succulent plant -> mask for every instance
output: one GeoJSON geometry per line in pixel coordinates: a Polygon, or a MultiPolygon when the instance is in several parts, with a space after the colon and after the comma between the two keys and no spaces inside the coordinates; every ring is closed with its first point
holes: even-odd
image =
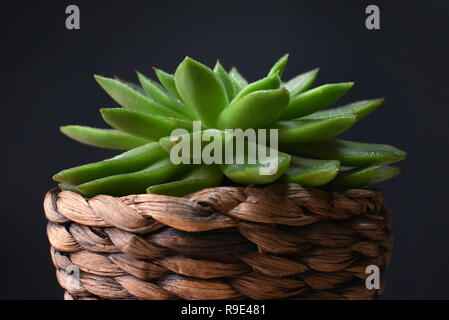
{"type": "MultiPolygon", "coordinates": [[[[160,84],[138,73],[141,86],[118,79],[94,76],[103,89],[123,108],[104,108],[100,110],[103,118],[113,129],[101,129],[82,126],[63,126],[60,131],[74,140],[93,146],[126,151],[110,159],[63,170],[54,176],[54,180],[60,182],[61,189],[74,190],[87,196],[106,194],[117,196],[143,192],[181,196],[206,188],[230,183],[245,184],[297,183],[307,187],[316,187],[335,190],[342,190],[359,187],[391,178],[399,174],[399,169],[387,165],[404,159],[407,153],[391,146],[334,139],[383,103],[383,99],[364,100],[331,109],[323,110],[332,105],[353,86],[352,82],[326,84],[312,88],[319,69],[301,74],[284,83],[281,78],[288,59],[286,54],[275,63],[263,79],[250,83],[233,67],[228,73],[218,60],[213,70],[206,66],[188,57],[181,62],[173,75],[155,68],[160,84]],[[261,175],[259,170],[264,164],[258,161],[251,163],[247,161],[222,164],[173,164],[168,154],[177,142],[170,138],[172,131],[180,128],[192,133],[193,123],[196,119],[201,121],[202,135],[211,131],[221,133],[226,129],[242,129],[255,128],[278,129],[279,147],[277,172],[270,175],[261,175]]],[[[194,139],[195,132],[181,138],[194,139]]]]}

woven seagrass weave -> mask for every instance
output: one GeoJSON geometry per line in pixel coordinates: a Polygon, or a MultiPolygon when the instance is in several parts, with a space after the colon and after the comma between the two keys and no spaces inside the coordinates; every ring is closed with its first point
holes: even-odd
{"type": "Polygon", "coordinates": [[[294,184],[269,186],[264,188],[219,187],[203,190],[183,198],[148,194],[126,196],[118,198],[102,195],[87,200],[75,192],[54,190],[47,193],[44,202],[45,215],[49,221],[47,231],[58,282],[65,290],[64,299],[372,299],[377,297],[385,287],[385,268],[389,261],[392,247],[391,220],[380,191],[376,190],[355,189],[339,193],[305,188],[294,184]],[[381,272],[380,290],[368,290],[365,285],[367,265],[377,265],[381,272]],[[79,269],[79,281],[74,284],[71,270],[79,269]]]}

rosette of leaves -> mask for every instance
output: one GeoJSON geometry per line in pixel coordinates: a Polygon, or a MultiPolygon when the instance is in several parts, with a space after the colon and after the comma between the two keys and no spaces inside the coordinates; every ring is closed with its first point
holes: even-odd
{"type": "MultiPolygon", "coordinates": [[[[138,72],[139,85],[117,79],[95,76],[96,80],[103,88],[122,108],[104,108],[100,110],[103,120],[113,128],[105,129],[69,125],[61,127],[61,131],[72,139],[93,146],[126,151],[112,158],[64,170],[53,176],[62,189],[74,190],[86,196],[101,194],[117,196],[144,192],[181,196],[206,188],[232,183],[243,184],[297,183],[307,187],[315,187],[334,190],[345,190],[383,181],[398,175],[399,169],[389,164],[405,159],[406,153],[390,145],[355,142],[335,138],[372,112],[383,103],[383,99],[363,100],[326,110],[353,87],[353,82],[333,83],[312,87],[319,69],[303,73],[285,82],[281,78],[288,59],[287,54],[275,63],[266,76],[250,84],[234,67],[228,73],[218,60],[213,69],[189,57],[183,59],[173,75],[156,68],[155,72],[160,84],[138,72]],[[259,161],[252,163],[243,161],[226,164],[208,164],[195,162],[188,164],[175,164],[171,161],[169,152],[177,143],[169,138],[174,129],[183,129],[191,133],[194,121],[201,121],[203,134],[211,131],[223,133],[225,129],[278,129],[279,143],[278,168],[275,174],[261,176],[260,169],[267,164],[259,161]]],[[[196,133],[192,133],[185,139],[194,139],[196,133]]]]}

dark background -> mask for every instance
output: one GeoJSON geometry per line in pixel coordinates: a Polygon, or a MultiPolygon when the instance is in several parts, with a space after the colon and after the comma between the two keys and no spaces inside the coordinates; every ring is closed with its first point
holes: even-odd
{"type": "Polygon", "coordinates": [[[61,169],[102,159],[115,153],[77,144],[60,134],[57,127],[67,124],[79,124],[104,127],[98,108],[116,105],[92,78],[93,73],[136,80],[134,69],[153,77],[152,65],[172,72],[186,54],[212,67],[218,57],[227,69],[235,64],[248,79],[254,80],[266,74],[274,61],[286,52],[291,53],[284,79],[318,66],[322,69],[316,83],[355,81],[357,85],[343,98],[342,103],[368,98],[387,97],[386,103],[371,116],[354,127],[344,137],[369,142],[389,143],[409,152],[408,159],[400,165],[404,174],[381,185],[393,213],[395,244],[384,298],[449,298],[449,217],[447,208],[448,152],[448,65],[449,1],[253,1],[224,1],[220,4],[202,1],[152,3],[148,1],[75,1],[41,1],[37,3],[15,1],[14,5],[1,3],[0,79],[1,105],[1,150],[0,283],[0,298],[14,299],[63,298],[50,259],[42,201],[45,192],[55,185],[50,177],[61,169]],[[381,12],[381,30],[366,30],[365,25],[365,7],[377,3],[381,12]],[[65,29],[65,7],[70,4],[79,5],[81,13],[81,30],[65,29]]]}

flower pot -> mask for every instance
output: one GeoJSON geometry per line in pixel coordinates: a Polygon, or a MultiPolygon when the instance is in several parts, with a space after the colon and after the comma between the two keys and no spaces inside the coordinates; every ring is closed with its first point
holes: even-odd
{"type": "Polygon", "coordinates": [[[389,262],[392,245],[391,220],[380,190],[355,189],[342,192],[329,192],[290,184],[268,186],[264,188],[248,187],[219,187],[203,190],[182,198],[149,194],[114,197],[102,195],[87,199],[74,192],[55,189],[48,192],[44,201],[45,214],[49,221],[47,231],[58,281],[65,291],[64,299],[315,299],[373,299],[381,293],[385,285],[385,268],[389,262]],[[367,289],[367,269],[371,265],[377,266],[380,273],[380,288],[367,289]]]}

